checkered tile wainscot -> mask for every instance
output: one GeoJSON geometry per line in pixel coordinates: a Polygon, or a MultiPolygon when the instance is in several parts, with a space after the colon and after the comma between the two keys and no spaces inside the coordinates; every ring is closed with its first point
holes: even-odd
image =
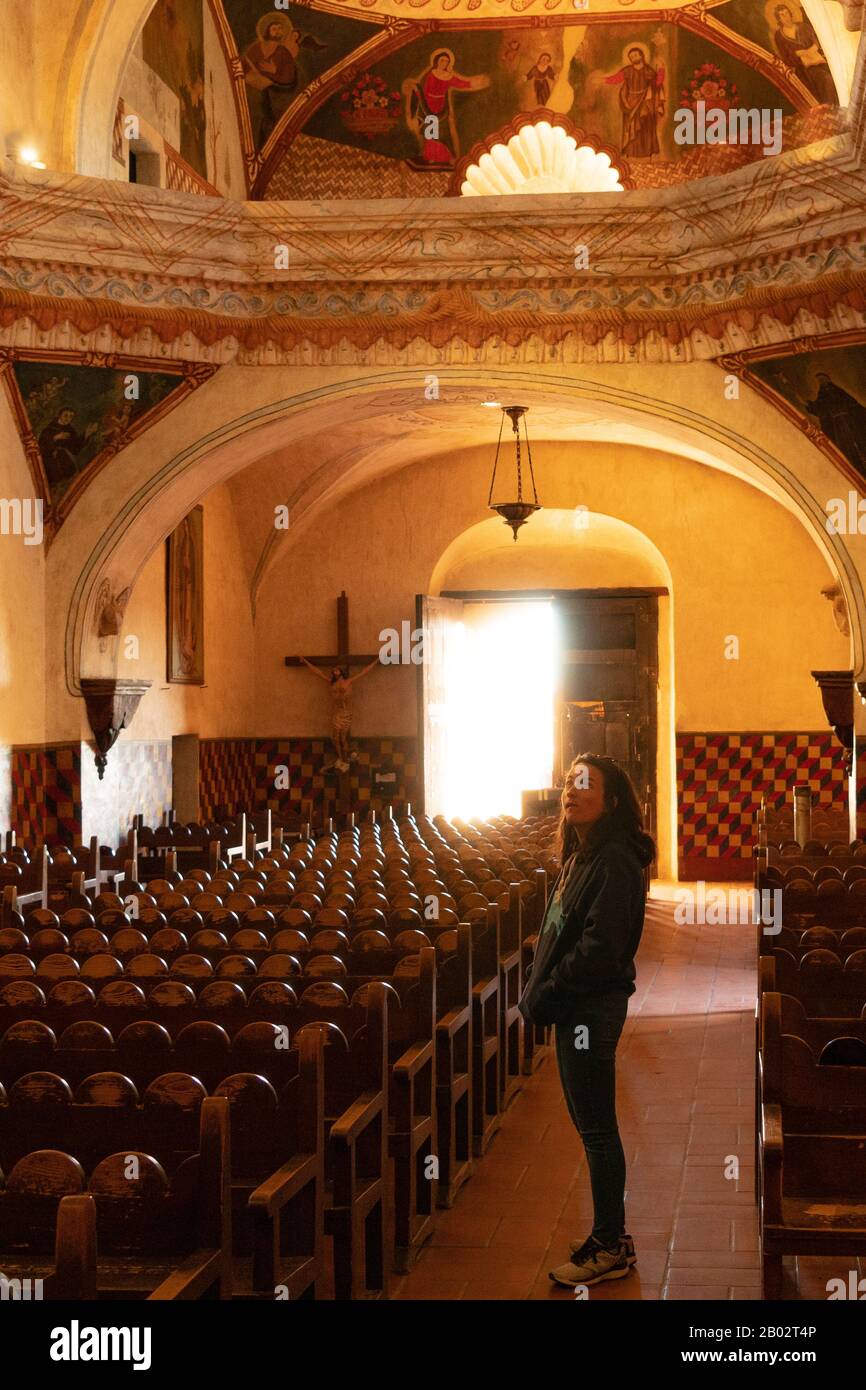
{"type": "Polygon", "coordinates": [[[771,807],[777,808],[790,803],[794,784],[809,783],[820,805],[842,808],[848,803],[843,750],[829,730],[825,732],[739,733],[678,733],[676,739],[678,795],[678,827],[681,876],[688,876],[688,860],[749,860],[754,839],[754,820],[763,794],[771,807]]]}
{"type": "Polygon", "coordinates": [[[417,741],[413,738],[353,738],[352,745],[358,755],[345,778],[333,770],[322,770],[335,759],[330,739],[295,738],[286,740],[258,740],[256,752],[256,807],[312,820],[315,826],[323,824],[328,817],[371,808],[380,813],[389,804],[399,811],[409,801],[417,804],[419,791],[417,764],[417,741]],[[276,788],[278,768],[287,768],[288,788],[276,788]],[[393,781],[376,781],[378,777],[393,777],[393,781]]]}
{"type": "Polygon", "coordinates": [[[82,821],[81,786],[81,746],[74,744],[15,746],[11,751],[12,801],[12,825],[21,843],[73,843],[80,837],[82,821]]]}
{"type": "Polygon", "coordinates": [[[250,809],[254,800],[256,739],[201,739],[199,747],[199,776],[200,818],[205,821],[219,818],[223,814],[231,816],[250,809]]]}

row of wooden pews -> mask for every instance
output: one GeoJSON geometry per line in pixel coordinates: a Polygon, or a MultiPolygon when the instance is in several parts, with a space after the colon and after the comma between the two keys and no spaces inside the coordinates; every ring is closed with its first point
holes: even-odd
{"type": "Polygon", "coordinates": [[[552,870],[550,825],[503,820],[475,825],[408,816],[287,840],[265,817],[203,828],[134,826],[127,845],[101,858],[115,876],[111,889],[98,875],[27,903],[29,856],[13,845],[0,859],[22,871],[5,882],[0,927],[0,1168],[7,1178],[0,1199],[0,1269],[41,1268],[55,1296],[154,1297],[386,1297],[391,1271],[410,1268],[434,1228],[437,1205],[450,1205],[486,1149],[545,1040],[522,1029],[517,1003],[552,870]],[[168,1214],[194,1189],[199,1216],[173,1223],[168,1214]],[[128,1264],[128,1287],[122,1289],[117,1262],[128,1264]],[[35,1201],[40,1220],[26,1217],[35,1201]]]}
{"type": "Polygon", "coordinates": [[[68,906],[84,901],[86,895],[115,889],[124,872],[124,867],[116,864],[110,851],[101,849],[94,837],[89,845],[69,849],[62,847],[53,853],[44,845],[31,857],[23,847],[17,846],[14,832],[8,832],[5,838],[5,848],[0,855],[0,887],[5,902],[16,903],[20,909],[57,905],[68,906]]]}
{"type": "Polygon", "coordinates": [[[760,1208],[765,1299],[778,1299],[783,1295],[783,1257],[829,1255],[839,1260],[838,1275],[845,1283],[857,1257],[866,1255],[866,860],[866,845],[809,841],[801,847],[780,836],[775,845],[764,836],[756,856],[756,889],[782,894],[781,930],[758,928],[758,983],[756,1099],[756,1196],[760,1208]]]}

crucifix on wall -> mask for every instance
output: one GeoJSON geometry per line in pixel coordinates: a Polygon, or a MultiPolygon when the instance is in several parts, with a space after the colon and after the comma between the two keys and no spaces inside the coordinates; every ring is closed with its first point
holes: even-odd
{"type": "Polygon", "coordinates": [[[348,771],[351,762],[357,760],[357,754],[350,749],[350,741],[352,710],[352,686],[381,662],[379,654],[354,654],[350,652],[348,601],[347,594],[343,590],[337,598],[337,651],[336,655],[304,656],[287,656],[284,663],[289,667],[305,666],[329,685],[332,701],[332,739],[335,751],[335,767],[342,772],[348,771]],[[352,667],[362,667],[354,676],[350,674],[352,667]]]}

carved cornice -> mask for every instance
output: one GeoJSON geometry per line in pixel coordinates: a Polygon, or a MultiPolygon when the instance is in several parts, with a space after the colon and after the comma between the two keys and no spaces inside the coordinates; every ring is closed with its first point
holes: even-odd
{"type": "Polygon", "coordinates": [[[70,324],[82,333],[111,330],[123,337],[136,329],[139,317],[156,339],[168,345],[188,333],[210,348],[230,340],[243,350],[230,355],[234,361],[265,361],[268,348],[287,353],[307,345],[324,353],[345,344],[365,353],[381,342],[400,352],[423,340],[438,352],[457,340],[473,349],[502,340],[515,348],[529,337],[554,348],[575,337],[590,348],[610,337],[632,347],[653,335],[690,356],[713,356],[730,351],[729,334],[751,344],[765,319],[773,320],[774,338],[800,335],[798,320],[805,314],[826,333],[834,326],[834,314],[847,309],[851,323],[866,325],[866,266],[826,276],[793,294],[783,276],[758,277],[725,300],[714,302],[706,286],[692,285],[677,303],[673,289],[666,296],[661,287],[621,284],[618,291],[567,289],[553,282],[488,290],[476,285],[400,286],[385,293],[351,285],[281,296],[280,312],[242,318],[196,311],[121,308],[109,301],[61,300],[0,292],[0,324],[5,325],[23,315],[39,323],[42,334],[52,327],[70,324]],[[697,353],[694,339],[703,339],[707,349],[697,353]]]}
{"type": "Polygon", "coordinates": [[[866,178],[847,134],[689,187],[618,194],[521,197],[518,217],[512,198],[310,203],[237,203],[84,178],[38,173],[0,162],[0,343],[22,346],[22,323],[55,337],[70,324],[77,334],[128,351],[152,334],[154,357],[189,333],[202,348],[186,344],[183,355],[192,360],[266,360],[262,353],[290,354],[306,346],[326,355],[341,344],[361,353],[384,341],[400,352],[421,341],[440,353],[449,345],[539,342],[554,347],[576,339],[590,346],[610,337],[632,348],[650,338],[675,346],[678,360],[736,350],[813,332],[854,329],[866,309],[866,178]],[[576,246],[589,248],[589,270],[575,270],[576,246]],[[288,247],[288,270],[274,270],[277,246],[288,247]]]}

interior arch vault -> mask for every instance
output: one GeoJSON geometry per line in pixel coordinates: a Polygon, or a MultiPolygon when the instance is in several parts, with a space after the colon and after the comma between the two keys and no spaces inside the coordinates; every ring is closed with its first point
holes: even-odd
{"type": "Polygon", "coordinates": [[[294,396],[282,393],[273,374],[229,367],[147,437],[119,455],[109,477],[97,478],[59,535],[48,558],[56,604],[58,649],[64,649],[68,691],[77,694],[81,677],[114,673],[117,643],[96,636],[95,600],[106,578],[115,594],[132,587],[147,558],[192,506],[212,488],[247,469],[263,495],[259,550],[249,577],[252,608],[282,549],[312,524],[321,508],[376,477],[435,454],[486,444],[493,452],[495,413],[482,407],[485,399],[517,398],[530,406],[533,440],[603,441],[654,448],[728,473],[753,485],[795,515],[825,559],[845,598],[851,618],[851,663],[858,674],[864,669],[863,640],[866,612],[861,574],[864,539],[827,533],[827,499],[845,494],[848,484],[828,458],[745,389],[738,401],[724,400],[715,366],[693,363],[681,375],[691,374],[696,388],[668,400],[670,378],[662,368],[645,367],[641,391],[622,387],[615,369],[570,377],[555,369],[443,368],[438,401],[424,401],[424,378],[407,369],[359,375],[352,371],[321,370],[314,385],[294,396]],[[279,503],[291,508],[288,532],[267,525],[268,510],[279,503]],[[699,395],[697,376],[714,383],[714,396],[699,395]],[[314,441],[319,451],[312,469],[305,458],[314,441]],[[704,399],[703,411],[691,409],[688,399],[704,399]],[[720,403],[711,413],[707,399],[720,403]]]}

